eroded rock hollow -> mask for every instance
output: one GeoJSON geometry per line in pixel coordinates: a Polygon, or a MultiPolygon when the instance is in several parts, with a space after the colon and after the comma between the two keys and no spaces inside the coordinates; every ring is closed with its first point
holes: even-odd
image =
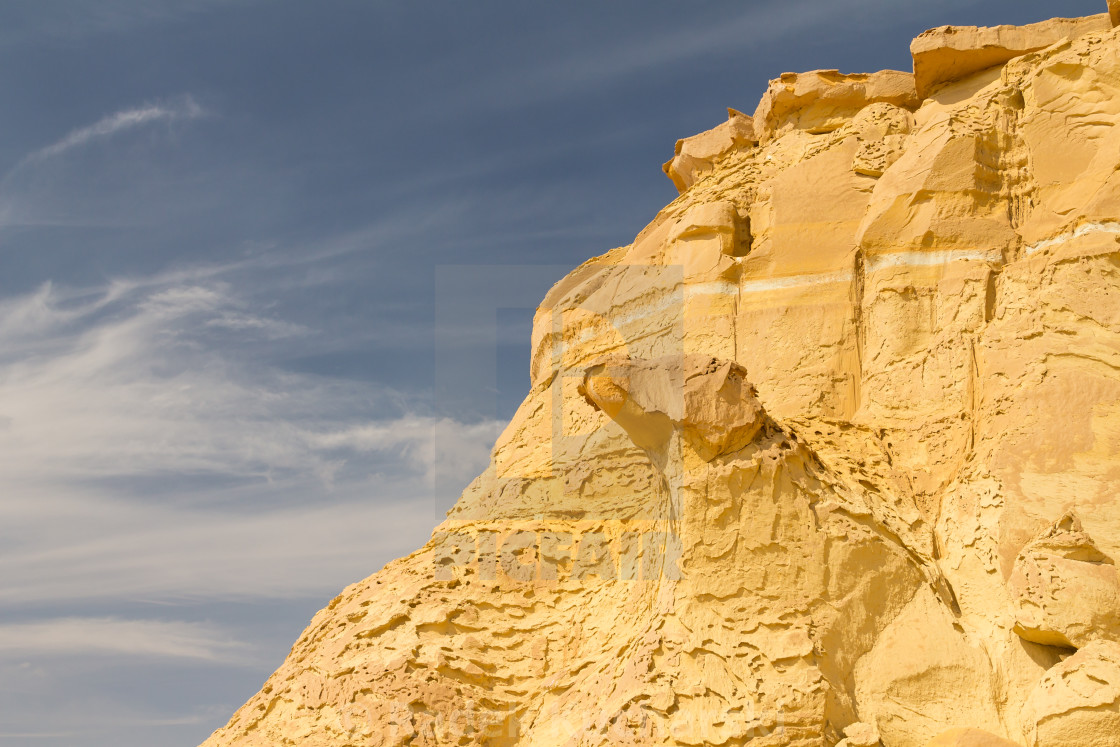
{"type": "Polygon", "coordinates": [[[1107,14],[1019,27],[934,29],[913,41],[914,72],[786,74],[772,81],[753,117],[731,110],[727,123],[680,142],[665,170],[681,193],[630,244],[588,261],[555,285],[536,313],[530,393],[493,449],[493,458],[424,547],[346,590],[315,617],[282,666],[206,747],[394,745],[755,745],[1113,747],[1120,745],[1120,332],[1120,30],[1120,6],[1110,1],[1107,14]]]}

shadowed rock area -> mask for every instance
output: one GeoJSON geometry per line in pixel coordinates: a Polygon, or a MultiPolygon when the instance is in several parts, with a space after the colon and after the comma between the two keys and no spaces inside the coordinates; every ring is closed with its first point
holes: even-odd
{"type": "Polygon", "coordinates": [[[427,545],[347,589],[314,618],[280,669],[205,747],[395,745],[713,745],[887,747],[1116,747],[1120,742],[1120,415],[1120,30],[1120,8],[1110,0],[1105,14],[1018,27],[933,29],[913,42],[914,72],[785,74],[771,83],[753,117],[730,109],[728,122],[678,143],[665,171],[681,193],[630,244],[588,261],[556,284],[537,310],[532,338],[531,391],[494,448],[490,467],[469,486],[427,545]]]}

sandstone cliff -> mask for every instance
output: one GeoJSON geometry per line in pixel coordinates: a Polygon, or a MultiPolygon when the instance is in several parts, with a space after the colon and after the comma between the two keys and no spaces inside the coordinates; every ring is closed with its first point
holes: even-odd
{"type": "Polygon", "coordinates": [[[491,466],[468,489],[426,546],[346,590],[315,617],[282,666],[206,747],[390,745],[947,745],[1120,746],[1120,429],[1120,30],[1120,4],[1109,2],[1111,14],[1016,27],[934,29],[913,41],[914,72],[786,74],[771,83],[753,117],[732,110],[727,123],[679,143],[665,170],[682,194],[629,244],[583,264],[553,288],[535,316],[530,394],[494,448],[491,466]]]}

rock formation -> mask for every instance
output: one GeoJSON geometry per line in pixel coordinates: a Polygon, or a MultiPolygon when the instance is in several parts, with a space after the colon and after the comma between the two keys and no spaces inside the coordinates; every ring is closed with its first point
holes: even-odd
{"type": "Polygon", "coordinates": [[[1105,15],[1020,27],[934,29],[913,42],[914,72],[785,74],[771,83],[753,117],[731,110],[727,123],[679,143],[665,170],[681,193],[633,241],[579,266],[552,289],[538,310],[532,335],[531,392],[495,446],[491,466],[471,484],[427,545],[346,590],[315,617],[282,666],[206,747],[390,745],[754,745],[1116,747],[1120,740],[1120,399],[1120,30],[1120,6],[1110,1],[1105,15]]]}

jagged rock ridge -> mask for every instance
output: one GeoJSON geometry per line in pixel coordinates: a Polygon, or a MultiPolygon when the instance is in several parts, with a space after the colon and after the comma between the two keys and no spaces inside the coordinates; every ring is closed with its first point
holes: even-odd
{"type": "Polygon", "coordinates": [[[665,170],[681,192],[631,244],[589,261],[555,285],[538,310],[533,333],[532,390],[494,448],[492,464],[468,489],[426,546],[345,591],[320,612],[264,687],[205,745],[754,745],[1114,747],[1120,743],[1120,431],[1120,30],[1120,6],[1110,0],[1107,14],[1022,27],[934,29],[912,44],[915,72],[785,74],[772,82],[753,117],[731,109],[727,123],[679,143],[665,170]]]}

